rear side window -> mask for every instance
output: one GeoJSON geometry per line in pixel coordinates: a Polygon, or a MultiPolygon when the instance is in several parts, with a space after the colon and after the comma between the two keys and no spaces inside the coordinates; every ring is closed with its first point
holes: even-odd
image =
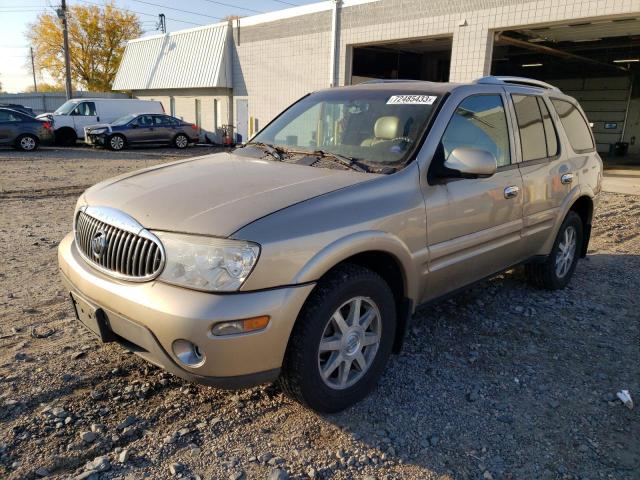
{"type": "Polygon", "coordinates": [[[24,117],[21,116],[13,112],[3,111],[5,110],[0,110],[0,122],[18,122],[23,121],[24,117]]]}
{"type": "Polygon", "coordinates": [[[522,155],[522,160],[527,161],[540,159],[548,157],[546,143],[545,133],[542,115],[538,104],[537,97],[529,95],[514,95],[512,97],[514,104],[520,136],[522,155]]]}
{"type": "Polygon", "coordinates": [[[570,102],[557,99],[552,99],[552,103],[558,114],[573,150],[577,152],[591,151],[594,147],[593,139],[588,125],[586,120],[578,108],[570,102]]]}
{"type": "Polygon", "coordinates": [[[550,113],[544,101],[541,97],[538,97],[538,102],[542,116],[545,134],[547,150],[547,156],[550,157],[556,156],[558,153],[558,147],[557,132],[551,118],[550,113]]]}
{"type": "Polygon", "coordinates": [[[503,102],[500,95],[482,95],[469,96],[460,103],[448,125],[441,142],[445,160],[454,149],[460,147],[471,147],[485,150],[493,154],[496,159],[498,167],[505,166],[511,164],[509,141],[509,135],[503,102]]]}

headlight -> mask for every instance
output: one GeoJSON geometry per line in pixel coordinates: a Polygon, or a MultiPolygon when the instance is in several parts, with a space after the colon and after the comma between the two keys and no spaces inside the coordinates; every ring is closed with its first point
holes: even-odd
{"type": "Polygon", "coordinates": [[[92,134],[101,134],[107,132],[108,129],[106,128],[100,128],[89,131],[92,134]]]}
{"type": "Polygon", "coordinates": [[[258,259],[260,248],[257,244],[248,242],[190,235],[161,232],[153,232],[161,241],[164,247],[166,259],[164,269],[159,279],[169,283],[206,291],[234,291],[239,289],[250,273],[258,259]]]}

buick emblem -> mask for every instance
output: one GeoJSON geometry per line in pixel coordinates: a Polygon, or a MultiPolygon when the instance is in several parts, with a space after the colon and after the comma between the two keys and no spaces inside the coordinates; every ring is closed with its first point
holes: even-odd
{"type": "Polygon", "coordinates": [[[96,259],[100,259],[102,255],[106,250],[108,243],[107,237],[105,231],[99,229],[94,235],[91,241],[91,249],[93,254],[96,259]]]}

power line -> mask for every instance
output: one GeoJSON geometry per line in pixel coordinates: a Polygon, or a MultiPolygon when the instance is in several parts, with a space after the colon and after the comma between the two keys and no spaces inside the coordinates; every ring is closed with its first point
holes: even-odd
{"type": "Polygon", "coordinates": [[[211,18],[218,20],[223,20],[219,17],[218,17],[207,15],[197,12],[189,11],[170,7],[163,5],[150,2],[147,2],[143,0],[132,0],[132,1],[143,4],[159,7],[165,9],[167,9],[177,11],[183,13],[191,14],[211,18]]]}
{"type": "MultiPolygon", "coordinates": [[[[148,16],[152,17],[157,18],[157,15],[144,12],[137,11],[129,9],[114,6],[112,7],[116,9],[125,12],[148,16]]],[[[167,19],[177,22],[182,23],[198,26],[203,26],[203,24],[167,17],[167,19]]],[[[104,7],[103,4],[96,3],[86,0],[76,0],[76,1],[87,4],[95,6],[104,7]]]]}
{"type": "Polygon", "coordinates": [[[299,6],[301,5],[292,3],[282,0],[272,0],[272,1],[283,4],[291,6],[299,6]]]}
{"type": "MultiPolygon", "coordinates": [[[[239,9],[255,13],[263,13],[265,12],[240,6],[221,2],[213,0],[203,0],[210,3],[228,7],[239,9]]],[[[132,0],[135,1],[137,0],[132,0]]]]}

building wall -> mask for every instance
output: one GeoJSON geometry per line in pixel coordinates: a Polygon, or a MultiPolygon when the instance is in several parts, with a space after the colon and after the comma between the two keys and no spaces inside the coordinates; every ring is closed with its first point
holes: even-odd
{"type": "MultiPolygon", "coordinates": [[[[351,77],[351,49],[355,45],[438,36],[453,36],[450,81],[466,82],[490,73],[494,31],[534,24],[547,24],[557,22],[570,22],[597,17],[614,17],[640,11],[640,0],[380,0],[343,8],[340,18],[339,52],[337,81],[339,85],[349,84],[351,77]]],[[[307,92],[330,87],[331,10],[301,16],[255,25],[246,26],[234,24],[233,35],[233,87],[235,98],[249,98],[249,115],[262,127],[283,109],[307,92]]]]}
{"type": "Polygon", "coordinates": [[[133,91],[133,96],[140,99],[161,101],[167,114],[171,114],[188,122],[198,123],[196,111],[196,101],[200,102],[200,115],[201,141],[209,141],[213,143],[222,143],[221,126],[230,123],[231,113],[230,97],[231,91],[223,88],[212,88],[210,89],[177,89],[155,90],[141,90],[133,91]],[[171,112],[172,97],[174,104],[174,112],[171,112]]]}

